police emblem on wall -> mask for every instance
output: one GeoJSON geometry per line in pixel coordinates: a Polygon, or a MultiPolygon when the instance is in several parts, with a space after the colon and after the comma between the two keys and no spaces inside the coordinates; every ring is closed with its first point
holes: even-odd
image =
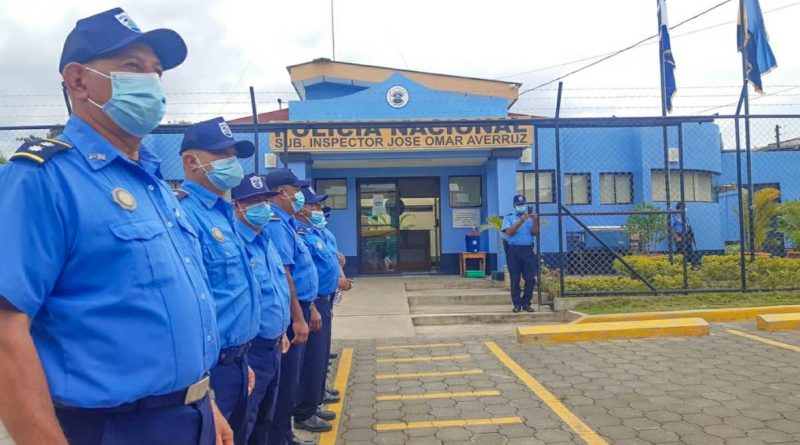
{"type": "Polygon", "coordinates": [[[218,124],[223,135],[227,137],[232,138],[233,136],[232,132],[229,126],[226,122],[222,122],[218,124]]]}
{"type": "Polygon", "coordinates": [[[388,104],[394,108],[401,108],[405,106],[408,102],[409,98],[409,94],[407,90],[402,86],[393,86],[387,91],[387,95],[386,97],[388,104]]]}

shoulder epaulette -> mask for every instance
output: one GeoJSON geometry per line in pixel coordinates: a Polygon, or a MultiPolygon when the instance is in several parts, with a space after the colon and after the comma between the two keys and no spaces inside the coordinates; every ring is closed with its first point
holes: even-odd
{"type": "Polygon", "coordinates": [[[173,190],[173,193],[175,197],[179,200],[181,200],[189,196],[189,192],[179,188],[173,190]]]}
{"type": "Polygon", "coordinates": [[[9,160],[14,160],[25,159],[33,161],[37,163],[42,164],[57,154],[72,148],[71,145],[65,142],[53,139],[35,139],[26,142],[19,147],[16,152],[9,157],[9,160]]]}
{"type": "Polygon", "coordinates": [[[270,218],[269,222],[277,222],[281,221],[280,217],[278,215],[274,215],[270,218]]]}

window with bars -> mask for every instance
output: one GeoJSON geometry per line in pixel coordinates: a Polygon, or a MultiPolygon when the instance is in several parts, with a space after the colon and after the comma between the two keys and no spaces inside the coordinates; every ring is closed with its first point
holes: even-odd
{"type": "Polygon", "coordinates": [[[591,175],[588,173],[570,173],[564,175],[564,185],[565,195],[563,201],[565,204],[574,205],[586,205],[591,204],[591,175]]]}
{"type": "Polygon", "coordinates": [[[633,173],[600,173],[600,198],[601,204],[629,204],[633,203],[633,173]]]}
{"type": "Polygon", "coordinates": [[[540,170],[538,173],[538,187],[535,183],[536,174],[532,171],[518,171],[516,175],[516,186],[517,194],[524,195],[527,201],[532,203],[537,201],[537,196],[540,204],[554,203],[554,171],[550,170],[540,170]]]}

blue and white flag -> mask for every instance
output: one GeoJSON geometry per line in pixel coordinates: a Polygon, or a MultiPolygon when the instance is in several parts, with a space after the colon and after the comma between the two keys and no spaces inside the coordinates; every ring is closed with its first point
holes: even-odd
{"type": "Polygon", "coordinates": [[[665,102],[667,111],[671,113],[672,107],[672,99],[677,90],[674,73],[675,63],[671,48],[667,16],[666,4],[665,0],[657,0],[658,6],[659,36],[659,46],[661,65],[661,72],[663,77],[661,81],[662,89],[662,98],[665,102]]]}
{"type": "Polygon", "coordinates": [[[738,50],[744,54],[745,72],[746,80],[750,81],[758,93],[763,92],[761,76],[767,73],[778,65],[770,46],[761,9],[758,0],[740,0],[737,30],[737,40],[738,50]]]}

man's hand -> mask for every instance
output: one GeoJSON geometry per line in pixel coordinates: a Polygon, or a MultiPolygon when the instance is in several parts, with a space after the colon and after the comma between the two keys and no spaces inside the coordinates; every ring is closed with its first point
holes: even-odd
{"type": "Polygon", "coordinates": [[[256,377],[254,372],[252,368],[248,365],[248,383],[247,392],[248,396],[251,395],[254,389],[256,381],[256,377]]]}
{"type": "Polygon", "coordinates": [[[286,354],[289,350],[291,346],[291,344],[286,334],[283,334],[281,341],[281,350],[282,354],[286,354]]]}
{"type": "Polygon", "coordinates": [[[531,219],[531,214],[525,213],[524,213],[520,216],[520,220],[523,221],[523,222],[528,220],[531,219]]]}
{"type": "Polygon", "coordinates": [[[311,317],[310,318],[309,328],[311,332],[315,332],[319,331],[322,327],[322,320],[321,316],[314,305],[311,305],[310,310],[311,317]]]}
{"type": "Polygon", "coordinates": [[[211,402],[216,434],[216,445],[234,445],[234,437],[233,432],[229,424],[218,408],[215,401],[212,400],[211,402]]]}
{"type": "Polygon", "coordinates": [[[309,333],[309,328],[307,323],[302,319],[293,322],[292,325],[294,337],[291,344],[303,344],[307,342],[309,333]]]}
{"type": "Polygon", "coordinates": [[[338,282],[338,288],[345,291],[348,291],[352,289],[352,285],[353,281],[350,279],[345,277],[341,277],[338,282]]]}

